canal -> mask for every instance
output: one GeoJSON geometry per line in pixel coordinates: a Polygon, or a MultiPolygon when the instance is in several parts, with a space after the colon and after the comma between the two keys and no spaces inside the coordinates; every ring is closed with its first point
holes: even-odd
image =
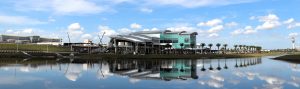
{"type": "Polygon", "coordinates": [[[272,60],[273,56],[266,56],[268,57],[256,58],[247,58],[225,59],[205,59],[191,60],[187,59],[177,60],[160,60],[156,59],[150,60],[124,60],[120,59],[116,60],[94,60],[64,59],[0,59],[0,89],[242,89],[299,89],[300,85],[300,65],[295,63],[290,63],[276,60],[272,60]]]}

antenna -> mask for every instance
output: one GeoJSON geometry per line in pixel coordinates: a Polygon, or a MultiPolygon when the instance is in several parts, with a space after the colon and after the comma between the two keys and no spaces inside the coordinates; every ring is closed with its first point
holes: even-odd
{"type": "Polygon", "coordinates": [[[99,45],[103,44],[102,41],[103,38],[105,34],[105,33],[104,31],[102,35],[101,38],[99,33],[98,35],[99,41],[99,45]]]}
{"type": "Polygon", "coordinates": [[[291,38],[292,42],[292,49],[296,49],[295,44],[295,37],[293,37],[291,38]]]}
{"type": "Polygon", "coordinates": [[[73,51],[73,50],[70,39],[69,33],[67,32],[68,37],[69,41],[68,46],[71,46],[71,51],[73,51]]]}
{"type": "Polygon", "coordinates": [[[71,43],[70,39],[69,32],[67,32],[69,43],[71,43]]]}

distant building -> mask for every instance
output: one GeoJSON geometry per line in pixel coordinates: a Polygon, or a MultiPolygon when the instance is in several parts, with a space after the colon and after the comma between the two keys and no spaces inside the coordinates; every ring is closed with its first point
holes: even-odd
{"type": "Polygon", "coordinates": [[[59,45],[60,45],[61,41],[61,39],[51,38],[45,38],[38,36],[21,36],[5,35],[0,35],[0,43],[20,43],[25,44],[29,43],[44,44],[59,45]]]}
{"type": "Polygon", "coordinates": [[[109,43],[109,47],[112,48],[114,48],[115,53],[125,52],[130,53],[154,53],[162,50],[169,49],[173,49],[190,48],[194,48],[196,45],[196,38],[197,32],[189,32],[191,33],[184,31],[174,31],[167,30],[163,31],[146,31],[134,32],[127,35],[118,35],[109,37],[111,38],[111,39],[109,43]]]}

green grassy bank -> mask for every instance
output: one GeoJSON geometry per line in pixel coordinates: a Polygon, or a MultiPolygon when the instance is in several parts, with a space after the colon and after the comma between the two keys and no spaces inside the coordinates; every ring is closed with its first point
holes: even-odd
{"type": "Polygon", "coordinates": [[[170,54],[171,55],[165,54],[157,54],[139,55],[124,55],[106,54],[78,54],[79,58],[84,59],[209,59],[226,58],[240,58],[255,57],[270,56],[274,55],[278,55],[281,53],[258,53],[256,54],[199,54],[193,55],[195,54],[183,55],[178,54],[174,55],[170,54]]]}
{"type": "Polygon", "coordinates": [[[66,52],[70,51],[70,48],[66,47],[55,46],[51,45],[44,45],[28,44],[18,44],[20,45],[14,44],[0,44],[0,52],[5,52],[9,51],[7,52],[17,51],[17,47],[19,51],[47,51],[47,48],[49,52],[66,52]]]}
{"type": "Polygon", "coordinates": [[[300,54],[288,54],[290,55],[286,55],[274,58],[276,60],[281,60],[285,61],[294,62],[300,63],[300,54]]]}

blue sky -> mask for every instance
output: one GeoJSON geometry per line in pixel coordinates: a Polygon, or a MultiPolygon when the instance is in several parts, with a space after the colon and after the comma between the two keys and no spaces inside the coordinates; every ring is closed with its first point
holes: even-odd
{"type": "Polygon", "coordinates": [[[104,41],[107,42],[109,35],[124,34],[131,32],[149,30],[180,30],[195,31],[199,33],[197,41],[199,43],[226,43],[230,45],[236,44],[255,45],[260,45],[267,49],[282,48],[290,48],[291,44],[290,37],[298,37],[300,26],[300,10],[299,6],[300,0],[4,0],[0,2],[0,30],[1,34],[23,35],[40,35],[45,37],[62,38],[67,42],[66,37],[67,39],[66,33],[70,32],[72,42],[81,42],[85,39],[90,39],[98,43],[97,35],[106,32],[106,35],[104,41]]]}

